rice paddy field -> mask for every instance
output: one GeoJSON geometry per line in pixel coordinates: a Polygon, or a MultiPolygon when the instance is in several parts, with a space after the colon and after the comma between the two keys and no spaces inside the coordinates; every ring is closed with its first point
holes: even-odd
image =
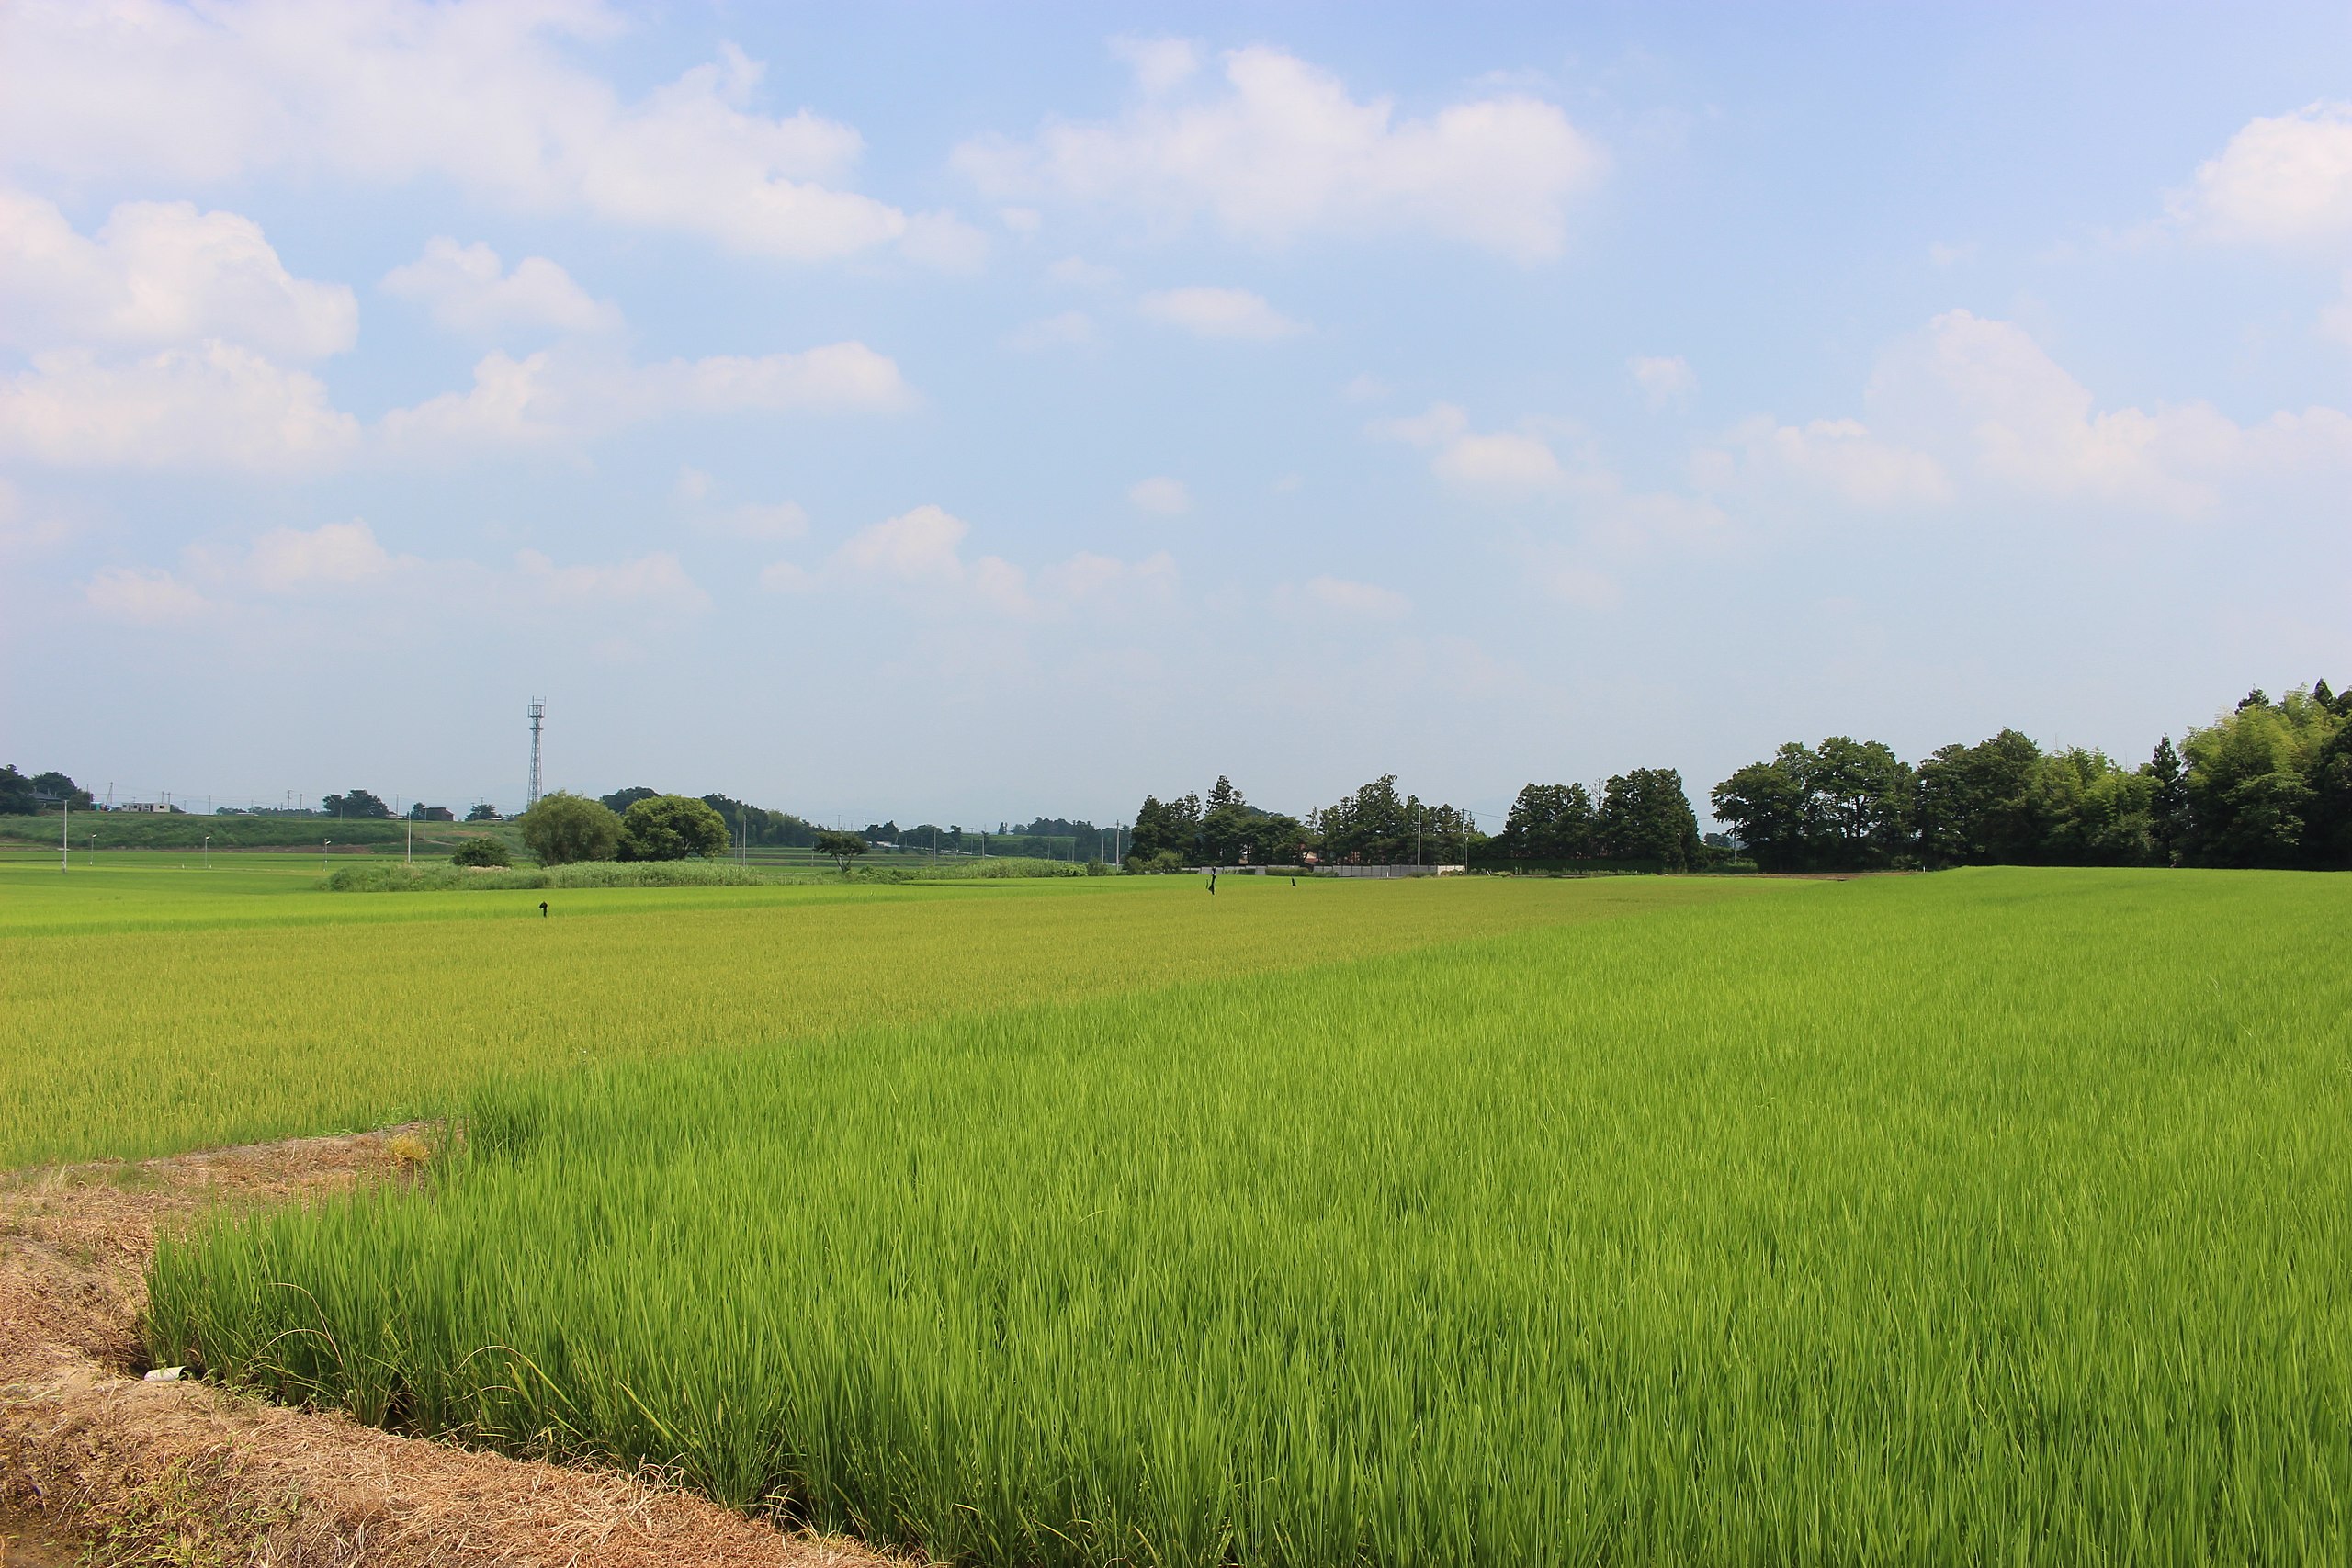
{"type": "Polygon", "coordinates": [[[158,1252],[147,1332],[154,1357],[393,1427],[522,1450],[657,1461],[725,1502],[985,1564],[2335,1562],[2352,1539],[2352,879],[2284,874],[1996,870],[1837,883],[1634,879],[1345,884],[1122,878],[950,887],[583,889],[540,919],[536,892],[368,897],[293,884],[60,886],[55,868],[0,872],[0,1167],[437,1117],[455,1126],[424,1179],[317,1208],[209,1221],[158,1252]]]}

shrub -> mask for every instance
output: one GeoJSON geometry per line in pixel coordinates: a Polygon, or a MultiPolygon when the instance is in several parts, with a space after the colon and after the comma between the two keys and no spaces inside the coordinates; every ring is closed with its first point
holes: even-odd
{"type": "Polygon", "coordinates": [[[493,837],[484,835],[469,838],[454,851],[449,858],[453,864],[466,867],[502,868],[511,865],[511,856],[503,841],[493,837]]]}

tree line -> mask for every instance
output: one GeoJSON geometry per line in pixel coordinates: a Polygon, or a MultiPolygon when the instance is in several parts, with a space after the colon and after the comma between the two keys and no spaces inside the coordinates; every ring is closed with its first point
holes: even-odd
{"type": "Polygon", "coordinates": [[[1205,795],[1145,796],[1136,816],[1129,869],[1162,870],[1189,865],[1430,863],[1490,865],[1510,863],[1531,866],[1616,865],[1659,870],[1690,870],[1710,857],[1679,773],[1671,769],[1639,769],[1609,780],[1598,805],[1583,784],[1530,784],[1521,791],[1499,834],[1482,833],[1469,811],[1398,792],[1396,775],[1385,774],[1301,818],[1255,807],[1223,775],[1205,795]]]}
{"type": "Polygon", "coordinates": [[[2258,688],[2211,724],[2161,739],[2145,763],[2128,767],[2093,748],[2047,750],[2015,728],[1973,744],[1950,744],[1910,765],[1883,743],[1836,735],[1813,747],[1790,741],[1770,759],[1744,766],[1712,792],[1715,814],[1763,870],[1852,870],[1997,863],[2340,869],[2352,867],[2352,690],[2337,694],[2323,681],[2274,700],[2258,688]]]}

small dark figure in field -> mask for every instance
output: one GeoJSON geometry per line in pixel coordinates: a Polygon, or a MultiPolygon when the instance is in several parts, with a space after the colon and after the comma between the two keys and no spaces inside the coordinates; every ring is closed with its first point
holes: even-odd
{"type": "Polygon", "coordinates": [[[1209,871],[1208,883],[1208,892],[1213,896],[1216,889],[1216,881],[1217,872],[1214,867],[1209,871]]]}
{"type": "Polygon", "coordinates": [[[543,919],[547,918],[548,913],[548,906],[546,901],[542,901],[538,906],[538,908],[543,919]]]}

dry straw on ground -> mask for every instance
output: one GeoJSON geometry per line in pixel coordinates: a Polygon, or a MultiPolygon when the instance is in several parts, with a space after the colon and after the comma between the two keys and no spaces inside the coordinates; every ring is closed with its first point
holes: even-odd
{"type": "Polygon", "coordinates": [[[878,1568],[884,1560],[851,1544],[784,1534],[646,1477],[536,1463],[390,1436],[334,1416],[282,1409],[198,1382],[146,1382],[138,1376],[142,1271],[158,1226],[210,1202],[291,1202],[397,1174],[414,1161],[415,1128],[388,1134],[305,1140],[135,1164],[51,1168],[0,1178],[0,1564],[36,1568],[85,1548],[98,1564],[364,1565],[777,1565],[781,1568],[878,1568]]]}

